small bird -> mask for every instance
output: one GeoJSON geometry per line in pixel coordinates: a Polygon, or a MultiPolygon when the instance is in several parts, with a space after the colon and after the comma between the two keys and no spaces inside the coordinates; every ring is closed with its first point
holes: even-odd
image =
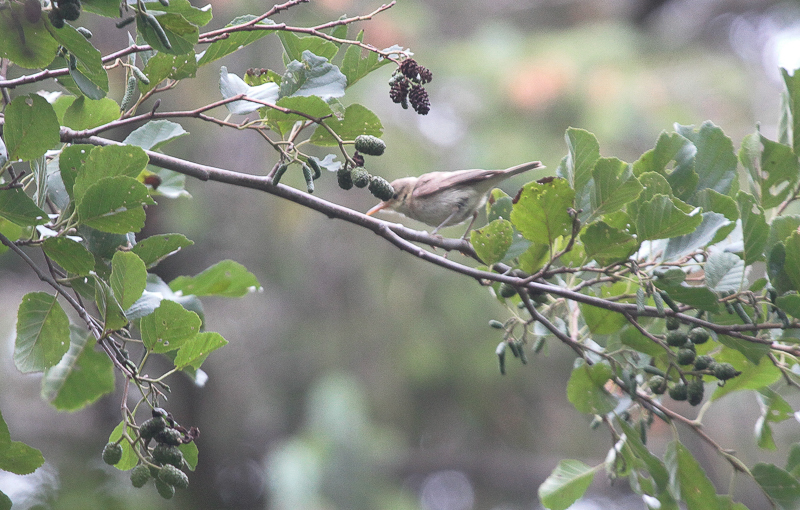
{"type": "Polygon", "coordinates": [[[489,191],[502,181],[516,175],[533,169],[544,168],[540,161],[535,161],[522,164],[503,170],[486,170],[476,169],[447,172],[433,172],[424,174],[418,177],[405,177],[391,182],[394,192],[393,197],[371,208],[366,214],[371,215],[381,210],[387,209],[404,215],[410,218],[435,227],[430,234],[434,234],[441,228],[462,223],[472,216],[472,220],[467,229],[468,233],[476,218],[479,209],[486,201],[489,191]]]}

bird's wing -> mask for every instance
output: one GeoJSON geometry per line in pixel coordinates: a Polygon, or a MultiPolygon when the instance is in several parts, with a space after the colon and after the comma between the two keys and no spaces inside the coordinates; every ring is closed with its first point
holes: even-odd
{"type": "Polygon", "coordinates": [[[480,169],[473,169],[448,172],[433,172],[420,176],[413,191],[414,197],[421,197],[433,194],[440,190],[453,186],[468,184],[483,181],[492,177],[498,173],[502,173],[502,170],[488,172],[480,169]]]}

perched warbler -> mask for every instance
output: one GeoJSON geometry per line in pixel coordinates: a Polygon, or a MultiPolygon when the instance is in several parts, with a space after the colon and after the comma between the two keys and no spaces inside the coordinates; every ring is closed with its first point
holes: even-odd
{"type": "Polygon", "coordinates": [[[486,201],[489,191],[502,181],[520,173],[539,168],[544,168],[540,161],[535,161],[522,164],[503,170],[486,170],[476,169],[447,172],[433,172],[424,174],[418,177],[405,177],[391,182],[394,192],[393,197],[371,208],[366,214],[372,215],[381,210],[387,209],[404,215],[410,218],[435,227],[430,234],[434,234],[441,228],[462,223],[472,216],[472,220],[467,229],[467,233],[474,222],[480,208],[486,201]]]}

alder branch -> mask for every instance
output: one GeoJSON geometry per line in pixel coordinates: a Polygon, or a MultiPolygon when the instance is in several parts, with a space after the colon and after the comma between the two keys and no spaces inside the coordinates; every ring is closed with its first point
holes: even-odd
{"type": "MultiPolygon", "coordinates": [[[[415,243],[436,247],[449,251],[457,251],[474,260],[480,261],[469,242],[461,239],[448,239],[411,229],[399,224],[378,219],[282,184],[273,185],[268,176],[258,176],[200,164],[151,151],[145,151],[154,165],[205,181],[213,181],[266,192],[324,214],[330,218],[340,219],[367,229],[384,238],[402,250],[428,262],[475,279],[480,282],[495,281],[534,293],[547,293],[577,302],[632,316],[655,317],[674,316],[684,323],[703,327],[716,333],[767,346],[800,357],[800,346],[780,344],[769,339],[756,337],[742,332],[757,332],[768,327],[756,324],[720,325],[690,315],[669,310],[661,311],[650,305],[640,311],[635,303],[621,303],[577,292],[555,285],[528,280],[527,275],[519,276],[506,264],[495,264],[497,273],[482,270],[459,263],[419,247],[415,243]]],[[[116,141],[94,136],[82,138],[78,132],[61,127],[61,141],[67,143],[85,143],[102,146],[123,144],[116,141]]],[[[789,328],[800,328],[800,324],[794,321],[789,328]]],[[[781,324],[773,324],[776,328],[787,329],[781,324]]]]}

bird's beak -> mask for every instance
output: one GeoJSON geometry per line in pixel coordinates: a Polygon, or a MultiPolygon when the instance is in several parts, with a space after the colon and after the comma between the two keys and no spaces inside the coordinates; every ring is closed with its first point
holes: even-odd
{"type": "Polygon", "coordinates": [[[371,216],[377,212],[384,209],[388,208],[391,204],[387,201],[383,201],[370,209],[366,213],[366,215],[371,216]]]}

